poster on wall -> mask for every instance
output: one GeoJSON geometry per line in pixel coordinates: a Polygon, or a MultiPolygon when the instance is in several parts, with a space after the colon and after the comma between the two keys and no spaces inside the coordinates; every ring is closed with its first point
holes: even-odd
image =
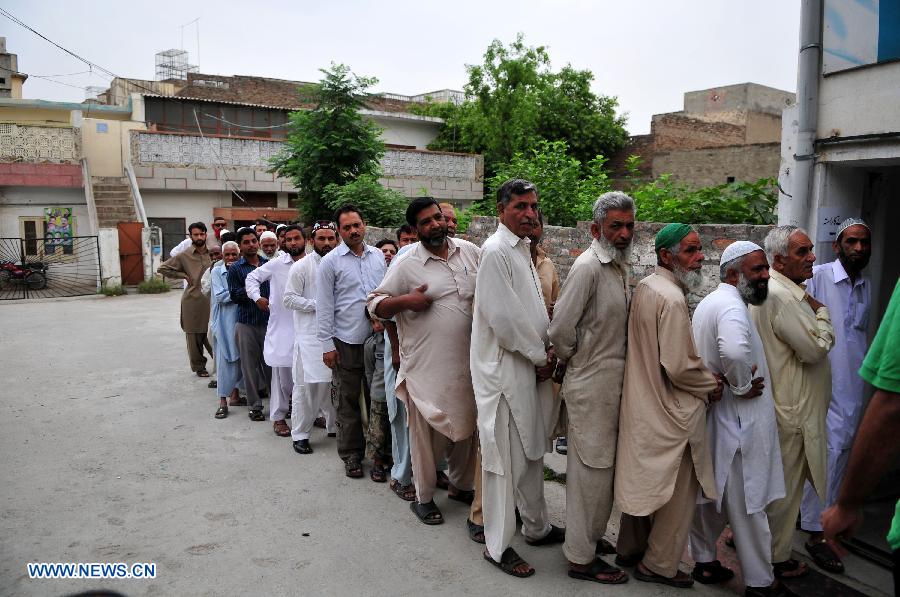
{"type": "Polygon", "coordinates": [[[862,66],[900,59],[900,0],[826,0],[824,9],[823,38],[823,73],[828,74],[862,66]]]}
{"type": "Polygon", "coordinates": [[[71,246],[75,224],[75,218],[72,207],[49,207],[44,209],[45,250],[61,246],[71,246]]]}

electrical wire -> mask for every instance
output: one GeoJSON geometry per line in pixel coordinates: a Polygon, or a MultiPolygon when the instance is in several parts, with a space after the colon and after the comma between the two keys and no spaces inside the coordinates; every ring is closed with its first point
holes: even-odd
{"type": "Polygon", "coordinates": [[[203,113],[204,116],[221,122],[239,129],[254,130],[267,130],[287,127],[291,123],[285,123],[277,125],[265,126],[252,126],[236,124],[224,119],[207,113],[203,113]]]}
{"type": "MultiPolygon", "coordinates": [[[[253,211],[256,211],[255,207],[249,204],[242,196],[235,186],[228,177],[226,169],[222,160],[218,153],[210,142],[209,147],[214,155],[222,171],[223,176],[225,180],[231,187],[234,194],[248,207],[253,211]]],[[[207,140],[200,124],[196,109],[194,109],[193,114],[198,131],[202,139],[207,140]]]]}

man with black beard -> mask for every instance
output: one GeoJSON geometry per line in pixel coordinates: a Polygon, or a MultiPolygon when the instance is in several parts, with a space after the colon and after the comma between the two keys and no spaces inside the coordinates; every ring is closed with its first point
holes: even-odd
{"type": "Polygon", "coordinates": [[[413,475],[418,500],[409,505],[421,522],[430,525],[443,523],[443,515],[433,499],[437,482],[436,465],[446,450],[449,467],[449,499],[471,504],[474,498],[476,444],[473,440],[476,418],[476,409],[468,359],[460,357],[469,353],[475,281],[480,260],[480,249],[469,241],[447,237],[447,223],[435,199],[425,197],[411,201],[406,213],[407,222],[416,228],[420,242],[412,247],[406,256],[392,265],[379,286],[369,294],[367,304],[370,313],[380,318],[395,318],[399,338],[401,359],[397,376],[396,395],[405,405],[408,413],[413,475]]]}
{"type": "MultiPolygon", "coordinates": [[[[832,246],[838,258],[834,262],[813,266],[813,276],[807,283],[806,290],[814,298],[824,304],[835,317],[835,344],[829,355],[831,367],[832,391],[826,419],[827,433],[827,457],[825,499],[824,507],[829,507],[835,503],[865,403],[865,382],[858,373],[868,349],[867,331],[871,300],[870,282],[863,273],[871,257],[871,233],[867,224],[859,219],[849,218],[840,224],[832,246]]],[[[819,567],[839,574],[844,568],[839,556],[824,539],[821,521],[823,505],[811,485],[807,482],[801,506],[801,529],[811,533],[805,547],[819,567]]]]}
{"type": "Polygon", "coordinates": [[[191,247],[176,254],[159,266],[158,273],[167,277],[185,280],[185,288],[181,302],[181,327],[185,334],[191,370],[199,377],[209,377],[206,367],[206,359],[203,353],[204,347],[211,357],[213,352],[207,338],[210,310],[210,298],[202,293],[201,280],[204,272],[210,267],[211,261],[207,244],[207,227],[201,222],[196,222],[189,225],[191,247]]]}
{"type": "Polygon", "coordinates": [[[692,575],[695,581],[705,584],[725,582],[735,574],[716,559],[716,541],[728,522],[731,526],[748,596],[793,595],[788,589],[775,579],[771,559],[771,534],[765,509],[770,503],[786,496],[775,411],[771,388],[767,386],[769,372],[761,339],[750,318],[748,305],[762,305],[768,294],[769,267],[763,248],[749,241],[736,241],[723,250],[720,262],[720,286],[702,300],[695,311],[692,324],[695,345],[706,366],[724,382],[722,400],[710,405],[707,417],[707,430],[711,447],[716,493],[714,499],[700,498],[690,535],[690,549],[696,564],[692,575]]]}

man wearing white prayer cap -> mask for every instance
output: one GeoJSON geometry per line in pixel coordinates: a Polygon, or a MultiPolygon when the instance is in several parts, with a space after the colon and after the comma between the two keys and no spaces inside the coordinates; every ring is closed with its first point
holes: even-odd
{"type": "Polygon", "coordinates": [[[269,231],[264,231],[259,238],[259,244],[260,250],[268,261],[277,257],[278,247],[278,242],[276,233],[269,231]]]}
{"type": "Polygon", "coordinates": [[[725,582],[735,574],[716,559],[716,542],[728,522],[731,526],[746,588],[745,596],[793,595],[775,578],[771,561],[771,537],[766,510],[769,503],[786,496],[775,410],[763,344],[749,314],[748,304],[761,305],[768,295],[769,265],[762,247],[749,241],[736,241],[723,250],[720,262],[720,285],[700,302],[694,314],[692,328],[696,347],[705,365],[724,381],[722,400],[710,405],[707,416],[707,431],[711,448],[717,499],[699,498],[689,539],[690,550],[696,562],[692,575],[695,581],[705,584],[725,582]]]}
{"type": "MultiPolygon", "coordinates": [[[[825,495],[825,507],[830,507],[836,500],[865,402],[865,383],[858,373],[867,350],[867,328],[871,302],[870,282],[863,274],[871,255],[871,230],[862,219],[848,218],[841,223],[832,246],[837,258],[832,262],[813,267],[813,276],[807,283],[807,292],[827,307],[834,314],[835,344],[830,354],[832,387],[831,398],[826,419],[827,433],[827,461],[825,495]]],[[[817,565],[826,570],[838,573],[843,572],[843,565],[837,553],[825,542],[821,523],[822,503],[811,485],[807,482],[801,506],[801,529],[811,534],[805,546],[817,565]]]]}

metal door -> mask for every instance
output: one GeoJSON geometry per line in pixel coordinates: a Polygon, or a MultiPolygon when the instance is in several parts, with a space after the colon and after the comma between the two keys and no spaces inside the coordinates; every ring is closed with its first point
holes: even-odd
{"type": "Polygon", "coordinates": [[[144,280],[142,243],[141,234],[143,227],[143,223],[121,222],[116,225],[118,229],[120,264],[123,284],[137,285],[144,280]]]}

